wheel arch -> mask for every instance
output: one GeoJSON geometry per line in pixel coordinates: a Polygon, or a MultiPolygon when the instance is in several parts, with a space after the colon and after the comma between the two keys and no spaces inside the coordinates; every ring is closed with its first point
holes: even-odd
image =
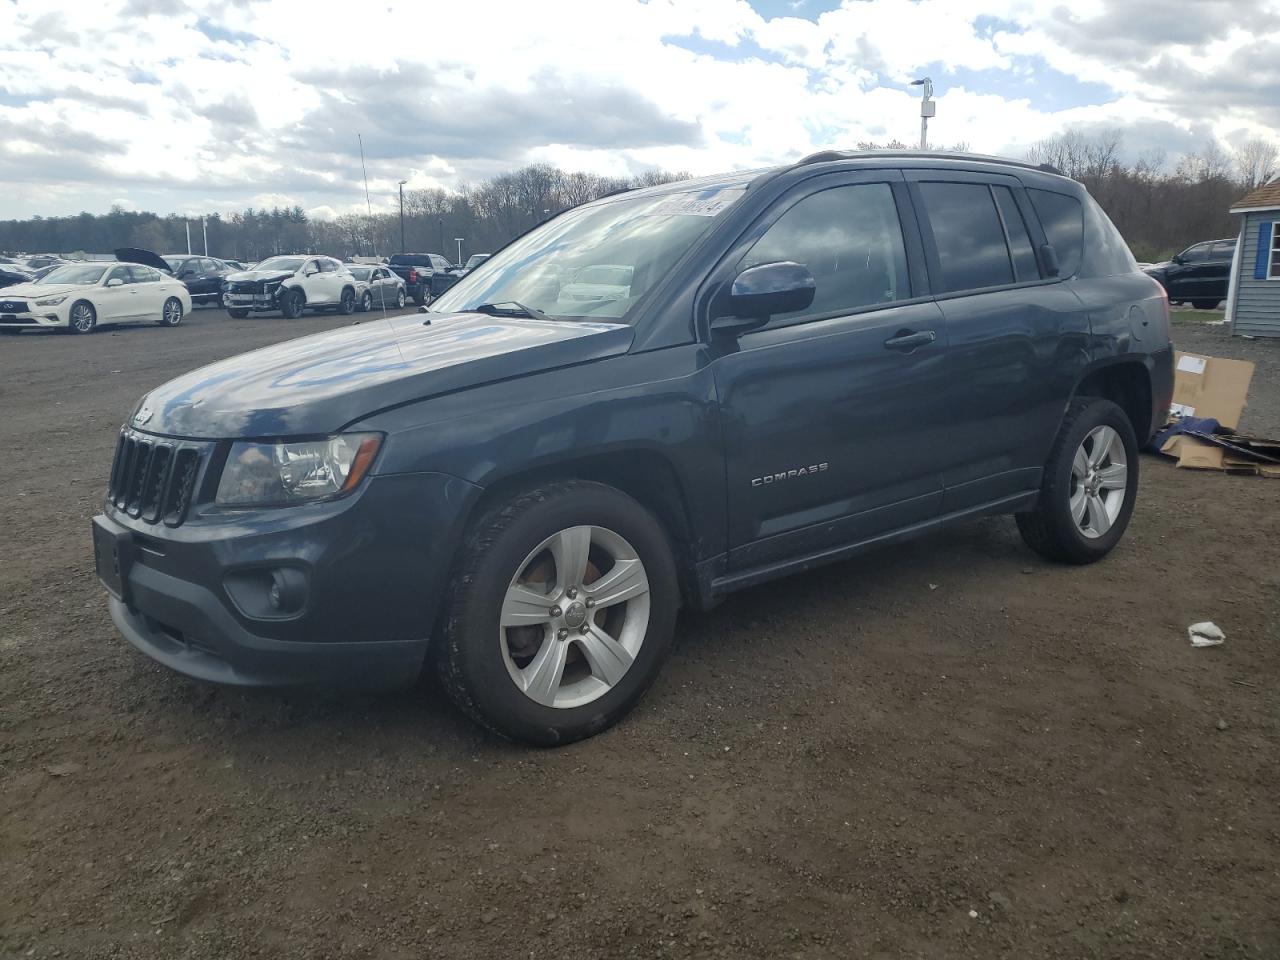
{"type": "Polygon", "coordinates": [[[1152,405],[1153,390],[1150,370],[1140,358],[1116,358],[1115,360],[1087,371],[1078,382],[1071,397],[1092,396],[1111,400],[1124,410],[1138,437],[1140,447],[1144,446],[1154,434],[1156,427],[1152,405]]]}
{"type": "Polygon", "coordinates": [[[697,587],[695,574],[697,534],[690,516],[686,494],[675,467],[661,452],[644,448],[632,448],[623,450],[600,452],[530,466],[506,473],[482,485],[483,490],[472,505],[466,520],[468,526],[494,504],[503,502],[521,491],[552,481],[570,479],[589,480],[609,486],[631,497],[652,513],[666,532],[676,563],[682,597],[687,604],[695,599],[697,587]]]}

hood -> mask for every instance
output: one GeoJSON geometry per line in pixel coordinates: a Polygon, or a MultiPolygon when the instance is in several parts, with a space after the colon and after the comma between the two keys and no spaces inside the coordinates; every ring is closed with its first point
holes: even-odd
{"type": "Polygon", "coordinates": [[[1157,273],[1163,273],[1172,265],[1172,261],[1164,261],[1141,268],[1148,274],[1157,273]]]}
{"type": "Polygon", "coordinates": [[[284,279],[294,275],[292,271],[272,270],[255,270],[238,271],[228,274],[224,279],[229,282],[239,282],[284,279]]]}
{"type": "Polygon", "coordinates": [[[147,416],[138,426],[150,432],[189,438],[260,438],[329,434],[380,410],[468,387],[625,353],[632,341],[632,328],[624,324],[546,321],[465,313],[432,315],[429,326],[418,313],[365,322],[278,344],[212,364],[171,381],[147,394],[136,412],[147,416]]]}
{"type": "Polygon", "coordinates": [[[153,252],[137,248],[118,248],[112,252],[118,261],[126,263],[136,263],[152,267],[168,274],[172,272],[167,262],[162,258],[153,252]]]}
{"type": "Polygon", "coordinates": [[[3,287],[0,293],[0,301],[15,299],[31,300],[48,298],[88,289],[93,289],[93,285],[75,284],[37,284],[29,282],[24,282],[19,284],[3,287]]]}

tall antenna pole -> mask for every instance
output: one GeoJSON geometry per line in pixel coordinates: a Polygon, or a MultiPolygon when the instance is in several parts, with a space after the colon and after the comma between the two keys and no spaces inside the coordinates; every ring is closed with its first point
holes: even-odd
{"type": "MultiPolygon", "coordinates": [[[[366,203],[368,219],[368,230],[372,235],[372,220],[371,205],[368,185],[367,170],[363,148],[362,134],[358,133],[358,137],[366,197],[366,203]]],[[[371,238],[370,242],[373,255],[376,256],[376,247],[371,238]]]]}

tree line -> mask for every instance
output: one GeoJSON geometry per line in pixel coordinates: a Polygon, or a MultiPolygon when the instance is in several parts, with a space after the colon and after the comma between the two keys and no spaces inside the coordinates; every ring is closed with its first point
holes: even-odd
{"type": "MultiPolygon", "coordinates": [[[[245,210],[225,217],[213,212],[202,219],[112,208],[108,213],[0,221],[0,252],[107,253],[125,245],[166,253],[187,251],[187,228],[191,229],[191,250],[204,252],[206,231],[210,255],[252,261],[278,253],[324,253],[332,256],[383,255],[405,251],[443,253],[453,261],[459,254],[457,238],[462,238],[461,256],[491,251],[556,213],[610,193],[689,178],[687,173],[652,171],[633,177],[609,177],[535,164],[454,190],[411,190],[404,193],[404,213],[347,214],[332,220],[309,219],[300,207],[245,210]]],[[[1280,150],[1271,142],[1255,138],[1230,152],[1216,143],[1173,160],[1152,151],[1125,162],[1122,131],[1070,129],[1033,145],[1024,159],[1049,165],[1084,184],[1110,216],[1139,260],[1163,259],[1195,241],[1234,235],[1237,228],[1226,211],[1242,194],[1276,175],[1280,150]]],[[[908,149],[897,141],[884,144],[859,142],[858,149],[908,149]]],[[[964,151],[964,143],[947,149],[964,151]]]]}

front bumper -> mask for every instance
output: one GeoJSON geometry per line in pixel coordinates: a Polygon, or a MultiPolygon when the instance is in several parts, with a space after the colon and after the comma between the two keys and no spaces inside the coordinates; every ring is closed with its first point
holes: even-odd
{"type": "MultiPolygon", "coordinates": [[[[373,476],[357,494],[342,500],[284,509],[232,512],[196,505],[189,520],[177,527],[146,523],[107,505],[107,512],[94,519],[101,540],[119,543],[119,576],[107,578],[111,617],[122,635],[146,655],[187,676],[225,684],[270,686],[315,685],[375,690],[412,683],[419,676],[464,518],[476,487],[440,473],[373,476]],[[271,611],[262,600],[275,570],[286,570],[303,582],[297,605],[286,614],[271,611]]],[[[100,545],[95,545],[101,577],[104,567],[100,545]]]]}
{"type": "Polygon", "coordinates": [[[62,304],[52,307],[38,307],[31,303],[23,312],[11,312],[0,310],[0,325],[9,328],[52,328],[69,326],[69,313],[71,300],[69,299],[62,304]]]}
{"type": "Polygon", "coordinates": [[[279,309],[279,292],[278,288],[271,293],[238,294],[226,293],[221,294],[221,302],[226,309],[241,309],[266,312],[279,309]]]}

